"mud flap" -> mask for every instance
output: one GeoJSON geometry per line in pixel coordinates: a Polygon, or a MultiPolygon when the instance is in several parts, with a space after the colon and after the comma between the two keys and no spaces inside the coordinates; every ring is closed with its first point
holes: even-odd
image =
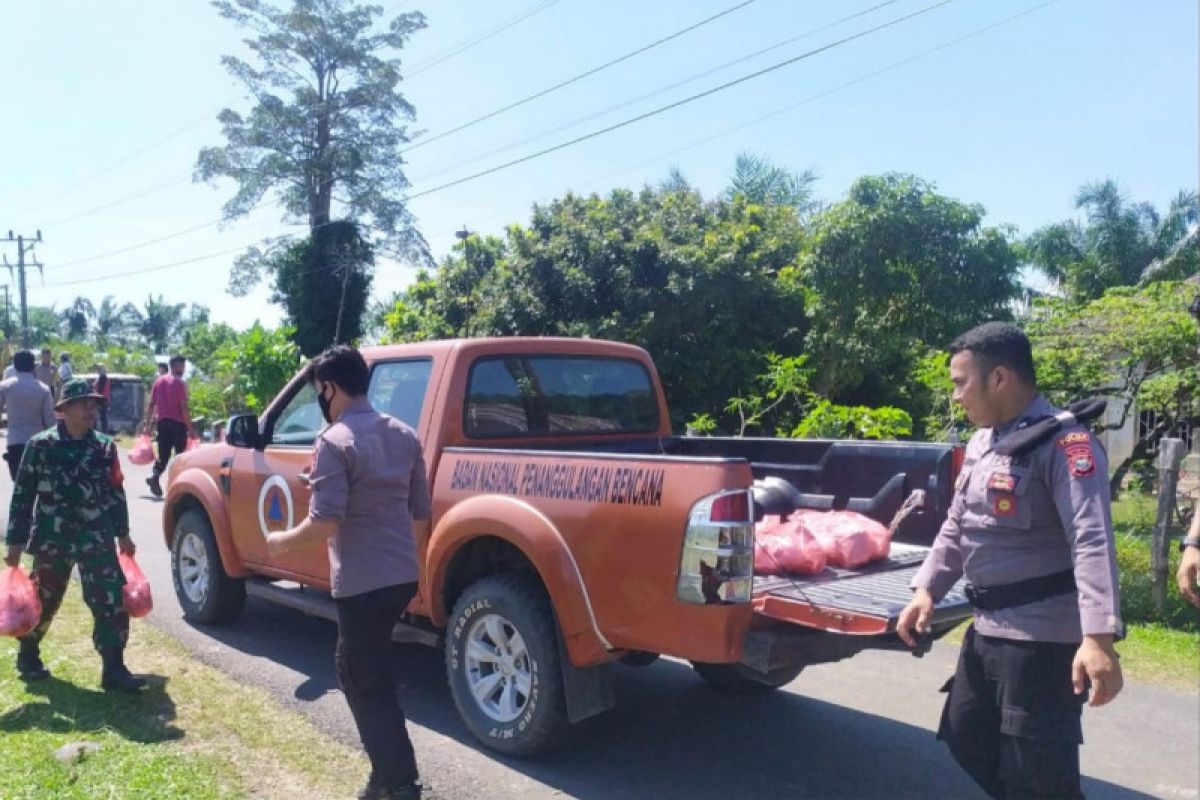
{"type": "Polygon", "coordinates": [[[571,662],[560,633],[557,639],[557,643],[565,693],[568,720],[573,724],[602,713],[615,705],[615,694],[612,683],[611,665],[606,663],[589,667],[576,667],[571,662]]]}

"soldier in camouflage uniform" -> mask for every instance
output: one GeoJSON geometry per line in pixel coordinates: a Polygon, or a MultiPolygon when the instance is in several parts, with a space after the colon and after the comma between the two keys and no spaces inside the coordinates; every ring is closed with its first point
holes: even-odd
{"type": "Polygon", "coordinates": [[[145,680],[131,674],[124,664],[123,654],[128,636],[129,618],[123,606],[124,575],[119,567],[114,539],[122,552],[132,555],[136,549],[129,535],[129,520],[120,465],[113,438],[93,430],[103,396],[93,393],[85,379],[66,382],[56,407],[64,415],[57,425],[30,438],[16,478],[6,538],[8,566],[16,565],[27,546],[33,557],[32,577],[44,608],[38,626],[21,640],[16,666],[22,679],[39,680],[50,676],[40,657],[40,645],[64,597],[72,568],[78,566],[84,598],[94,617],[93,642],[103,659],[102,688],[133,692],[145,686],[145,680]]]}

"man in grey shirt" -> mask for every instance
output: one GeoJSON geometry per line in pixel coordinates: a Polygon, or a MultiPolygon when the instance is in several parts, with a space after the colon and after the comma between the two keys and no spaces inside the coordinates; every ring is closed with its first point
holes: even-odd
{"type": "Polygon", "coordinates": [[[35,367],[34,373],[36,378],[50,389],[52,398],[56,398],[61,384],[58,368],[52,361],[52,354],[50,348],[42,348],[40,361],[35,367]]]}
{"type": "Polygon", "coordinates": [[[1082,705],[1090,687],[1092,707],[1106,704],[1120,692],[1124,681],[1113,643],[1121,631],[1106,454],[1070,413],[1055,409],[1038,393],[1030,343],[1018,327],[989,322],[963,335],[951,345],[950,371],[956,399],[979,429],[969,442],[949,513],[924,563],[913,580],[914,598],[901,614],[897,626],[900,637],[913,646],[913,631],[926,632],[934,604],[964,575],[968,581],[967,593],[975,608],[975,621],[966,633],[937,734],[963,768],[993,797],[1081,798],[1079,763],[1082,705]],[[1028,448],[1014,449],[1004,443],[1008,441],[1028,440],[1028,448]],[[1028,435],[1036,425],[1046,432],[1042,439],[1028,435]]]}
{"type": "Polygon", "coordinates": [[[7,462],[11,478],[15,479],[27,442],[33,435],[55,425],[54,403],[49,389],[34,376],[35,361],[32,352],[22,350],[15,353],[12,360],[16,375],[0,382],[0,402],[7,411],[8,421],[7,446],[4,458],[7,462]]]}
{"type": "Polygon", "coordinates": [[[337,679],[350,707],[372,767],[370,779],[358,798],[398,798],[416,800],[421,794],[415,757],[405,726],[390,655],[392,629],[417,592],[418,570],[413,523],[430,518],[431,505],[422,450],[414,431],[404,423],[376,411],[366,398],[371,372],[360,352],[343,344],[327,350],[309,363],[307,374],[328,425],[317,438],[309,480],[312,492],[308,517],[293,529],[270,534],[266,542],[272,556],[319,542],[328,541],[332,592],[338,612],[337,679]]]}

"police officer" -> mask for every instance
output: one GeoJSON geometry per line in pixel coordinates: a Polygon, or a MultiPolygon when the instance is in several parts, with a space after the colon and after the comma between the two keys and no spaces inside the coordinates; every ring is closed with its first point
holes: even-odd
{"type": "Polygon", "coordinates": [[[84,598],[94,617],[93,642],[103,659],[102,688],[132,692],[142,689],[146,681],[129,673],[122,659],[128,636],[129,618],[123,607],[124,576],[118,564],[117,549],[132,556],[136,548],[129,536],[128,512],[116,447],[112,438],[94,430],[102,395],[93,394],[86,379],[75,379],[65,384],[56,408],[63,414],[57,425],[30,438],[17,475],[9,515],[6,563],[15,567],[27,545],[33,556],[32,578],[42,602],[42,616],[35,630],[20,639],[16,667],[21,678],[28,681],[46,679],[50,674],[40,658],[40,645],[62,601],[73,566],[78,567],[84,598]]]}
{"type": "Polygon", "coordinates": [[[1104,706],[1120,692],[1124,680],[1113,644],[1121,629],[1106,457],[1087,430],[1069,413],[1054,408],[1038,393],[1030,344],[1018,327],[988,322],[959,337],[950,347],[954,398],[979,429],[969,442],[950,511],[924,563],[912,582],[914,597],[898,618],[898,634],[914,647],[914,631],[927,632],[934,606],[964,574],[976,617],[965,636],[937,733],[957,760],[991,797],[1081,798],[1079,763],[1082,705],[1090,688],[1090,706],[1104,706]]]}

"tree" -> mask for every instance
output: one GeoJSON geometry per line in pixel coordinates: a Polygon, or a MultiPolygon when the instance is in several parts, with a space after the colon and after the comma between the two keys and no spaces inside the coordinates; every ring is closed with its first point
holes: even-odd
{"type": "Polygon", "coordinates": [[[71,305],[62,312],[62,320],[66,330],[67,338],[71,340],[79,340],[84,338],[87,334],[90,321],[96,316],[96,311],[91,301],[87,298],[80,296],[75,298],[71,305]]]}
{"type": "Polygon", "coordinates": [[[221,350],[218,359],[218,370],[234,378],[229,388],[231,408],[243,407],[254,413],[259,413],[295,373],[301,363],[300,354],[292,339],[293,331],[285,327],[270,332],[257,323],[238,337],[237,341],[221,350]]]}
{"type": "Polygon", "coordinates": [[[275,288],[272,301],[282,305],[286,313],[285,324],[294,329],[293,339],[306,357],[313,357],[332,344],[352,342],[363,335],[363,315],[367,305],[371,281],[370,267],[374,262],[374,254],[354,223],[338,221],[321,228],[310,238],[291,246],[281,253],[276,263],[275,288]]]}
{"type": "Polygon", "coordinates": [[[810,169],[799,172],[793,172],[773,164],[765,157],[751,153],[741,153],[736,157],[734,171],[724,195],[727,202],[740,194],[751,202],[763,205],[779,205],[791,207],[801,214],[814,210],[816,206],[813,196],[813,186],[816,180],[816,173],[810,169]]]}
{"type": "Polygon", "coordinates": [[[1172,201],[1165,215],[1161,214],[1149,203],[1131,203],[1113,179],[1084,185],[1075,196],[1075,207],[1084,212],[1084,223],[1072,220],[1052,224],[1035,231],[1025,242],[1026,258],[1047,276],[1063,287],[1072,299],[1081,302],[1098,299],[1108,288],[1139,284],[1143,279],[1178,280],[1200,271],[1200,237],[1196,234],[1200,221],[1200,199],[1195,191],[1181,191],[1172,201]]]}
{"type": "MultiPolygon", "coordinates": [[[[290,10],[282,10],[262,0],[217,0],[214,4],[220,14],[251,33],[248,44],[256,56],[256,66],[233,56],[222,57],[223,65],[254,96],[255,104],[247,116],[227,108],[219,114],[226,145],[201,149],[195,169],[196,180],[234,179],[238,190],[222,209],[226,220],[247,215],[269,191],[275,193],[289,218],[306,221],[311,235],[331,222],[336,200],[345,219],[362,222],[373,233],[372,245],[391,256],[426,261],[428,248],[403,197],[408,185],[401,150],[410,141],[404,123],[415,118],[414,109],[397,89],[401,78],[400,59],[394,55],[426,22],[418,11],[395,15],[382,32],[374,30],[375,19],[383,13],[379,6],[358,6],[346,0],[294,0],[290,10]]],[[[276,240],[263,249],[253,248],[237,260],[230,282],[233,294],[243,294],[276,266],[272,259],[281,243],[276,240]]],[[[325,263],[320,267],[332,271],[337,265],[325,263]]]]}
{"type": "Polygon", "coordinates": [[[38,347],[60,337],[61,329],[61,316],[54,307],[43,307],[29,306],[27,313],[28,321],[29,339],[31,346],[38,347]]]}
{"type": "Polygon", "coordinates": [[[441,266],[435,279],[426,275],[399,299],[388,319],[392,339],[410,339],[436,336],[523,335],[587,336],[635,342],[646,348],[656,361],[678,422],[714,407],[713,398],[733,397],[763,370],[768,351],[786,357],[800,354],[805,326],[803,293],[794,281],[783,281],[780,275],[794,269],[802,234],[795,211],[789,207],[756,205],[741,196],[728,203],[706,203],[698,193],[676,186],[616,191],[607,197],[569,195],[535,208],[528,226],[510,225],[504,239],[469,236],[441,266]]]}
{"type": "MultiPolygon", "coordinates": [[[[911,175],[892,174],[861,178],[852,185],[848,198],[816,214],[810,222],[799,269],[795,276],[805,292],[812,325],[806,348],[814,368],[814,390],[832,402],[853,405],[903,404],[908,376],[929,347],[944,348],[955,336],[983,321],[1011,318],[1010,304],[1019,294],[1017,259],[1004,230],[982,226],[984,209],[938,194],[933,185],[911,175]]],[[[924,409],[910,408],[914,417],[924,416],[924,409]]]]}
{"type": "Polygon", "coordinates": [[[1182,421],[1200,421],[1200,368],[1197,364],[1196,348],[1200,327],[1187,310],[1197,294],[1195,287],[1178,282],[1158,282],[1141,288],[1121,287],[1108,290],[1102,297],[1081,306],[1062,299],[1046,299],[1037,305],[1028,330],[1033,345],[1041,387],[1060,405],[1083,397],[1104,396],[1115,406],[1116,416],[1106,427],[1120,430],[1134,409],[1157,412],[1158,426],[1138,438],[1131,456],[1116,466],[1111,480],[1114,497],[1133,462],[1147,457],[1163,436],[1177,430],[1182,421]]]}
{"type": "Polygon", "coordinates": [[[166,303],[161,295],[157,298],[150,295],[144,305],[145,311],[141,321],[140,332],[156,353],[165,353],[173,341],[183,318],[183,312],[186,307],[184,303],[172,304],[166,303]]]}

